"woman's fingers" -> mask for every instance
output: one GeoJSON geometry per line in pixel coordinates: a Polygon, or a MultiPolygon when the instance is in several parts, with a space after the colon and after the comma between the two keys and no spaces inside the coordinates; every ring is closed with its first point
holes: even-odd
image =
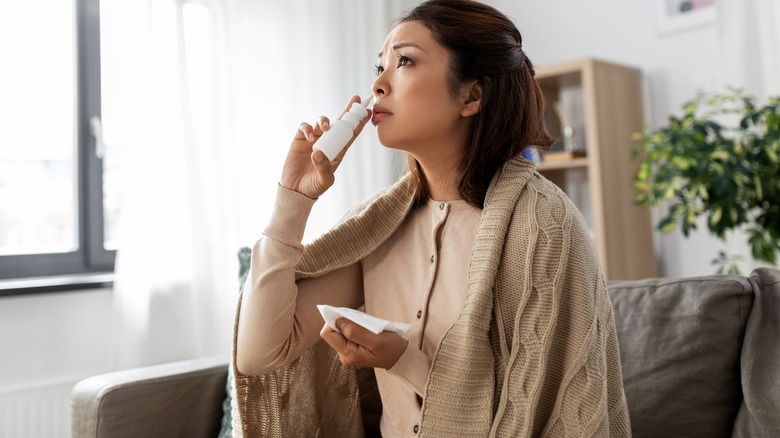
{"type": "Polygon", "coordinates": [[[303,121],[299,126],[296,135],[296,139],[301,139],[300,135],[311,143],[315,140],[314,132],[314,128],[309,124],[303,121]]]}
{"type": "Polygon", "coordinates": [[[340,333],[334,330],[326,323],[323,327],[320,333],[321,337],[338,352],[340,352],[345,349],[348,342],[344,336],[340,333]]]}
{"type": "Polygon", "coordinates": [[[329,119],[325,116],[320,116],[317,120],[315,127],[315,133],[317,136],[321,136],[324,132],[328,130],[330,124],[329,119]]]}
{"type": "Polygon", "coordinates": [[[370,352],[360,345],[349,340],[341,333],[335,331],[326,323],[320,333],[323,339],[336,350],[342,363],[348,366],[356,366],[361,365],[370,366],[366,356],[370,356],[370,352]]]}
{"type": "Polygon", "coordinates": [[[335,180],[334,172],[335,172],[334,166],[328,159],[322,150],[315,149],[311,155],[311,159],[318,176],[319,189],[323,191],[323,192],[333,184],[335,180]]]}
{"type": "Polygon", "coordinates": [[[326,324],[321,331],[321,337],[338,352],[340,359],[345,366],[368,366],[389,369],[394,365],[403,353],[409,341],[394,333],[386,332],[376,334],[344,318],[339,318],[336,323],[341,333],[336,332],[326,324]]]}
{"type": "Polygon", "coordinates": [[[344,318],[341,318],[336,321],[337,326],[343,335],[348,341],[364,346],[370,350],[372,350],[376,348],[379,335],[374,333],[355,323],[344,318]]]}
{"type": "Polygon", "coordinates": [[[313,142],[320,137],[323,133],[329,129],[330,122],[327,116],[319,116],[313,125],[303,122],[299,125],[295,138],[300,139],[304,138],[310,142],[313,142]]]}

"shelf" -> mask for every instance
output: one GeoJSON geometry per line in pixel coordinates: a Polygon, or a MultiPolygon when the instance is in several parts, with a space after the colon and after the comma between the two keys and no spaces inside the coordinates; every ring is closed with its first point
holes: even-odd
{"type": "Polygon", "coordinates": [[[642,113],[641,72],[633,68],[593,59],[584,59],[552,66],[538,67],[536,76],[545,99],[545,123],[552,136],[559,139],[536,166],[541,175],[560,187],[578,209],[591,231],[605,277],[609,280],[630,280],[657,276],[649,211],[633,205],[634,193],[631,180],[639,165],[631,157],[633,134],[641,130],[644,122],[642,113]],[[564,151],[579,151],[580,155],[564,151]]]}
{"type": "Polygon", "coordinates": [[[588,163],[588,157],[581,157],[566,160],[544,161],[544,160],[538,165],[537,169],[541,172],[553,170],[565,169],[582,168],[587,167],[588,163]]]}

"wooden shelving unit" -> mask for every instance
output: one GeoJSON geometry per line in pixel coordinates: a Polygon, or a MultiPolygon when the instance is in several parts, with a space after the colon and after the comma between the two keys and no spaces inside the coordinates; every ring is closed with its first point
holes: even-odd
{"type": "Polygon", "coordinates": [[[538,169],[543,175],[561,187],[580,209],[589,224],[607,280],[624,280],[656,277],[657,271],[653,248],[650,211],[633,205],[634,190],[630,182],[640,162],[631,157],[633,133],[640,131],[644,122],[642,111],[641,74],[637,69],[592,59],[585,59],[568,63],[538,68],[536,77],[544,93],[547,111],[566,112],[570,127],[556,120],[556,125],[560,131],[553,134],[563,136],[563,128],[569,127],[568,134],[574,133],[572,142],[585,156],[564,160],[545,161],[543,157],[538,169]]]}
{"type": "Polygon", "coordinates": [[[565,169],[586,168],[588,164],[588,158],[583,157],[581,158],[576,158],[569,160],[562,161],[558,161],[542,162],[538,167],[539,172],[545,172],[554,170],[565,169]]]}

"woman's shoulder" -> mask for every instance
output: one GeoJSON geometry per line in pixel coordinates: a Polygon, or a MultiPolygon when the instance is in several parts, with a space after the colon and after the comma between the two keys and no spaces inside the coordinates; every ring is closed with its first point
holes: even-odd
{"type": "Polygon", "coordinates": [[[584,218],[578,208],[560,187],[539,173],[535,168],[522,170],[529,173],[515,204],[510,207],[514,210],[513,220],[516,224],[517,221],[534,222],[536,227],[550,230],[555,229],[571,229],[573,228],[587,230],[584,218]]]}
{"type": "Polygon", "coordinates": [[[532,201],[533,208],[544,208],[550,206],[549,204],[569,204],[570,200],[560,188],[537,171],[534,162],[518,157],[507,162],[497,175],[492,184],[490,194],[486,199],[486,204],[499,205],[505,208],[516,208],[532,201]]]}

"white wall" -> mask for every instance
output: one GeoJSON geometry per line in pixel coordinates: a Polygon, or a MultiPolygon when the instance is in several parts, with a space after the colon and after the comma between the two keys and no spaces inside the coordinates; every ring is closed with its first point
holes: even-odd
{"type": "Polygon", "coordinates": [[[111,289],[102,288],[79,291],[50,293],[0,298],[0,381],[0,436],[6,437],[19,436],[56,438],[69,436],[69,395],[74,383],[91,375],[112,371],[115,362],[111,331],[111,289]]]}
{"type": "MultiPolygon", "coordinates": [[[[549,0],[543,1],[521,0],[497,0],[488,2],[514,19],[522,34],[524,47],[532,61],[537,65],[548,65],[582,58],[593,57],[638,68],[644,73],[645,119],[653,128],[666,124],[669,114],[680,114],[683,103],[693,98],[699,91],[723,91],[723,76],[717,24],[661,36],[657,31],[654,16],[654,0],[549,0]]],[[[715,269],[710,262],[725,245],[707,233],[706,226],[700,225],[698,231],[685,239],[679,231],[656,235],[656,253],[660,275],[676,277],[713,274],[715,269]]],[[[746,245],[736,241],[731,244],[731,250],[740,254],[747,254],[746,245]]],[[[749,271],[751,266],[745,265],[742,271],[749,271]]],[[[654,217],[657,222],[658,211],[653,211],[654,217]]]]}
{"type": "Polygon", "coordinates": [[[19,385],[25,382],[40,382],[55,379],[78,378],[110,369],[113,363],[109,353],[113,351],[111,343],[111,291],[107,289],[92,289],[84,291],[50,293],[0,298],[0,351],[2,355],[0,362],[0,388],[19,385]]]}

